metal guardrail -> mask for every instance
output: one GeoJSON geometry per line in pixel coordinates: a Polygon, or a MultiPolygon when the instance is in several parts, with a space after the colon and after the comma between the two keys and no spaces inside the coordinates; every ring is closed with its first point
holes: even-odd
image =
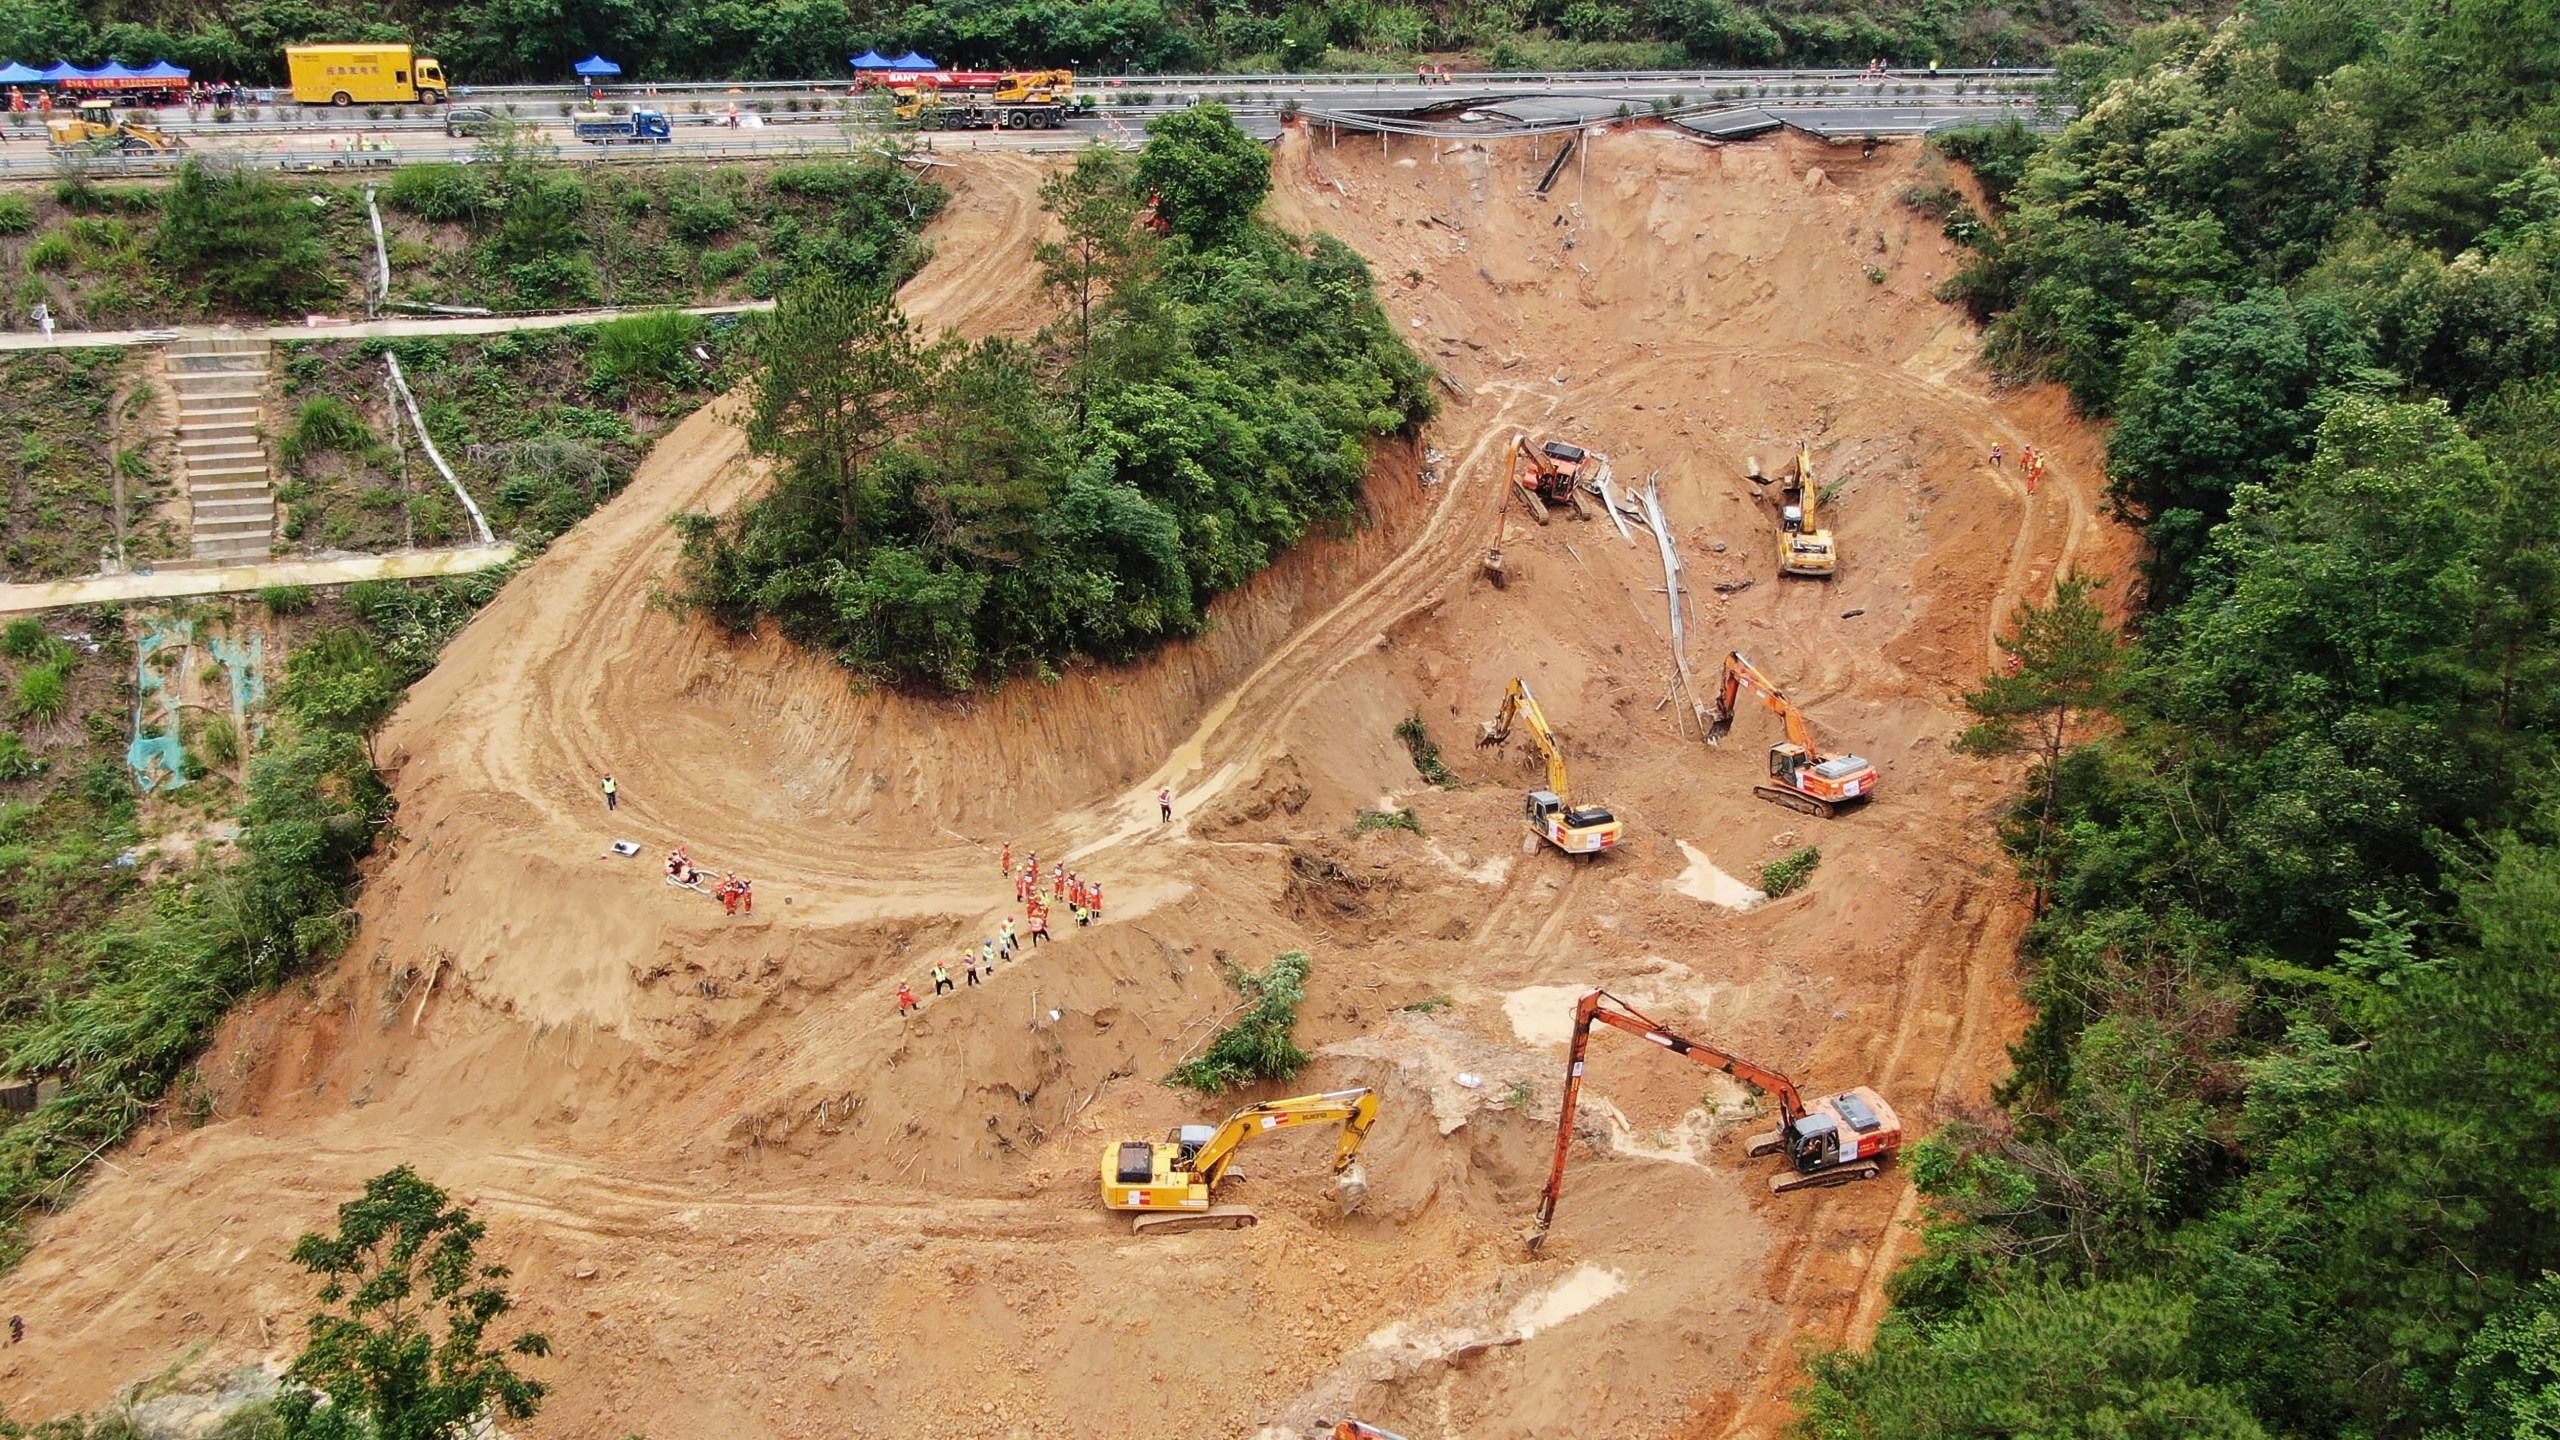
{"type": "MultiPolygon", "coordinates": [[[[555,158],[563,162],[628,164],[817,159],[869,153],[877,147],[863,144],[820,144],[812,137],[789,135],[698,144],[580,146],[562,150],[555,158]]],[[[468,153],[445,149],[420,150],[392,147],[358,152],[283,150],[223,152],[225,160],[254,168],[317,174],[378,172],[411,163],[448,163],[469,158],[468,153]]],[[[156,177],[174,173],[192,154],[181,152],[106,153],[84,158],[84,173],[96,179],[156,177]]],[[[1076,130],[990,146],[1008,153],[1066,153],[1112,137],[1099,130],[1076,130]]],[[[31,146],[32,154],[0,153],[0,180],[58,177],[62,172],[57,155],[31,146]]],[[[919,152],[929,158],[936,152],[929,145],[919,152]]]]}
{"type": "MultiPolygon", "coordinates": [[[[324,107],[290,119],[223,122],[162,117],[154,127],[189,138],[444,133],[446,121],[437,113],[419,106],[416,113],[350,122],[324,107]]],[[[2025,88],[1970,91],[1930,90],[1889,94],[1884,86],[1810,90],[1797,84],[1775,94],[1762,86],[1757,93],[1699,97],[1690,104],[1837,103],[1864,99],[1900,105],[1971,105],[2002,100],[2033,104],[2045,98],[2041,91],[2025,88]]],[[[1426,102],[1433,107],[1461,104],[1488,106],[1534,98],[1593,100],[1623,99],[1644,114],[1662,95],[1600,92],[1559,96],[1533,89],[1470,89],[1426,102]]],[[[1186,108],[1185,99],[1172,98],[1160,105],[1093,104],[1071,111],[1069,119],[1134,121],[1186,108]]],[[[775,113],[758,112],[759,128],[831,127],[841,133],[851,116],[840,110],[813,110],[775,113]]],[[[1315,112],[1298,96],[1228,103],[1239,117],[1315,112]]],[[[514,115],[506,117],[523,129],[569,135],[574,126],[565,115],[514,115]]],[[[725,129],[722,113],[670,113],[670,122],[678,130],[725,129]]],[[[1414,109],[1399,99],[1379,105],[1384,110],[1414,109]]],[[[27,137],[42,144],[40,133],[27,137]]]]}
{"type": "MultiPolygon", "coordinates": [[[[1871,78],[1862,68],[1608,71],[1528,71],[1472,72],[1461,78],[1464,85],[1698,84],[1769,81],[1853,81],[1871,78]]],[[[1080,89],[1190,89],[1283,88],[1306,89],[1417,84],[1413,71],[1382,72],[1203,74],[1078,73],[1080,89]]],[[[604,87],[609,98],[637,95],[816,92],[841,93],[854,85],[851,73],[842,78],[756,81],[626,82],[604,87]]],[[[1928,71],[1924,68],[1889,70],[1883,78],[1889,82],[1990,79],[2041,82],[2056,73],[2046,67],[1989,67],[1928,71]]],[[[545,85],[457,86],[452,92],[456,103],[515,95],[545,97],[587,95],[588,85],[564,83],[545,85]]]]}

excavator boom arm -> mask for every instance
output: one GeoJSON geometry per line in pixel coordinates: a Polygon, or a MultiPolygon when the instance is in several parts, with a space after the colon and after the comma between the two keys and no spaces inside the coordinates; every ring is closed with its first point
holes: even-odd
{"type": "Polygon", "coordinates": [[[1781,717],[1789,742],[1802,747],[1816,764],[1828,757],[1816,745],[1809,722],[1802,712],[1760,671],[1736,651],[1731,653],[1725,663],[1710,740],[1719,739],[1735,714],[1740,693],[1747,689],[1765,708],[1781,717]]]}
{"type": "Polygon", "coordinates": [[[1515,720],[1524,718],[1544,758],[1548,774],[1548,789],[1570,805],[1572,795],[1568,773],[1558,742],[1539,704],[1521,679],[1514,677],[1495,720],[1485,726],[1478,743],[1482,745],[1499,744],[1508,738],[1515,720]]]}
{"type": "Polygon", "coordinates": [[[1349,1168],[1356,1157],[1377,1114],[1380,1103],[1374,1091],[1362,1088],[1250,1105],[1231,1116],[1195,1156],[1192,1169],[1202,1183],[1214,1188],[1226,1173],[1243,1141],[1271,1131],[1306,1124],[1340,1121],[1344,1127],[1333,1168],[1337,1174],[1349,1168]]]}
{"type": "Polygon", "coordinates": [[[1577,1004],[1550,1176],[1541,1194],[1530,1245],[1541,1245],[1558,1206],[1569,1157],[1588,1047],[1594,1022],[1612,1025],[1707,1067],[1739,1078],[1777,1097],[1784,1127],[1805,1114],[1802,1098],[1791,1078],[1711,1046],[1682,1038],[1606,991],[1594,989],[1577,1004]]]}

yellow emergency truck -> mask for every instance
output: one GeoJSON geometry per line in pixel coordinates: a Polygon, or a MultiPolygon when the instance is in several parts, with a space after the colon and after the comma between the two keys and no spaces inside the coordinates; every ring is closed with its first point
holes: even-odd
{"type": "Polygon", "coordinates": [[[342,107],[357,103],[440,103],[450,98],[438,59],[416,55],[411,46],[392,44],[325,44],[288,47],[286,55],[294,100],[305,105],[329,104],[342,107]]]}

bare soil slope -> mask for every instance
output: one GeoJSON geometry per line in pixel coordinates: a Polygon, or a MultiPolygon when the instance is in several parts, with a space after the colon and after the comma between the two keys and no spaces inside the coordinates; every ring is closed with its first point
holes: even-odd
{"type": "MultiPolygon", "coordinates": [[[[1987,834],[2008,774],[1945,750],[2007,608],[2067,565],[2120,569],[2127,543],[2092,517],[2097,451],[2050,394],[1996,396],[1970,367],[1971,333],[1928,293],[1951,262],[1934,230],[1895,201],[1922,162],[1788,139],[1722,149],[1638,127],[1599,135],[1547,198],[1531,193],[1547,157],[1523,149],[1291,135],[1273,208],[1370,256],[1396,314],[1452,381],[1432,487],[1410,449],[1383,451],[1362,525],[1314,541],[1218,608],[1213,631],[1143,664],[947,702],[868,692],[774,638],[738,644],[652,606],[672,553],[668,514],[734,505],[759,479],[720,406],[673,431],[623,495],[559,543],[459,639],[380,740],[403,808],[346,961],[236,1018],[204,1066],[224,1098],[215,1124],[145,1136],[0,1286],[31,1338],[0,1355],[0,1395],[18,1414],[92,1405],[198,1344],[214,1364],[291,1353],[308,1296],[283,1254],[370,1174],[406,1160],[476,1205],[560,1358],[538,1435],[1105,1437],[1158,1413],[1198,1435],[1243,1435],[1347,1408],[1415,1436],[1766,1434],[1799,1338],[1861,1334],[1912,1206],[1903,1180],[1772,1200],[1730,1129],[1749,1102],[1717,1080],[1603,1036],[1586,1093],[1595,1128],[1542,1259],[1517,1243],[1548,1149],[1565,1009],[1595,981],[1809,1081],[1881,1086],[1916,1127],[1986,1091],[2017,1020],[2006,968],[2021,914],[1987,834]],[[1321,1058],[1289,1091],[1375,1084],[1387,1095],[1363,1213],[1335,1216],[1320,1176],[1330,1137],[1286,1136],[1245,1156],[1258,1229],[1137,1241],[1092,1198],[1101,1145],[1225,1108],[1154,1084],[1233,1003],[1221,962],[1259,966],[1289,947],[1317,960],[1301,1037],[1321,1058]],[[1753,714],[1713,751],[1666,696],[1672,670],[1658,552],[1607,523],[1507,524],[1508,588],[1482,578],[1504,448],[1522,428],[1611,452],[1622,481],[1655,473],[1695,585],[1690,653],[1702,681],[1738,646],[1885,773],[1875,805],[1820,823],[1750,797],[1774,724],[1753,714]],[[1110,917],[900,1022],[889,992],[1009,913],[994,848],[1007,841],[1104,882],[1110,917]],[[1628,847],[1588,865],[1532,848],[1517,821],[1526,758],[1465,745],[1512,675],[1527,676],[1566,733],[1580,790],[1630,820],[1628,847]],[[1778,582],[1771,515],[1743,474],[1778,463],[1810,436],[1847,561],[1833,582],[1778,582]],[[1825,860],[1806,893],[1742,912],[1703,902],[1703,860],[1735,875],[1815,841],[1825,860]],[[659,883],[657,859],[673,843],[758,881],[752,919],[659,883]],[[1392,729],[1420,713],[1469,785],[1424,787],[1392,729]],[[2041,494],[1980,460],[1992,440],[2053,455],[2041,494]],[[1427,834],[1347,835],[1358,807],[1406,805],[1427,834]],[[1175,825],[1156,824],[1156,787],[1181,797],[1175,825]]],[[[1038,226],[1035,161],[973,156],[908,303],[928,322],[1023,335],[1048,318],[1024,248],[1038,226]]]]}

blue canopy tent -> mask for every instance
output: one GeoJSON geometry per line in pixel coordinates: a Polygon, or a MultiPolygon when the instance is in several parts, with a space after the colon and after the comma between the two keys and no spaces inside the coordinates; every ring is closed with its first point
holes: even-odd
{"type": "Polygon", "coordinates": [[[857,71],[880,70],[894,68],[894,62],[874,49],[866,51],[863,55],[851,59],[850,64],[857,71]]]}
{"type": "Polygon", "coordinates": [[[106,81],[117,81],[138,78],[139,72],[112,59],[89,74],[88,78],[106,81]]]}
{"type": "Polygon", "coordinates": [[[17,62],[12,61],[0,66],[0,84],[16,85],[42,83],[45,77],[43,72],[17,62]]]}
{"type": "Polygon", "coordinates": [[[158,59],[148,66],[134,72],[134,77],[140,79],[185,82],[191,77],[191,71],[182,67],[178,67],[164,59],[158,59]]]}
{"type": "Polygon", "coordinates": [[[900,71],[911,71],[918,72],[933,71],[940,68],[936,62],[910,49],[907,54],[891,62],[893,68],[900,71]]]}
{"type": "Polygon", "coordinates": [[[572,68],[579,77],[591,79],[618,76],[622,73],[622,68],[615,62],[603,58],[599,55],[592,55],[586,59],[575,63],[572,68]]]}
{"type": "Polygon", "coordinates": [[[43,82],[56,83],[79,79],[89,79],[96,78],[96,72],[82,69],[65,62],[57,62],[55,65],[42,72],[38,78],[43,82]]]}

